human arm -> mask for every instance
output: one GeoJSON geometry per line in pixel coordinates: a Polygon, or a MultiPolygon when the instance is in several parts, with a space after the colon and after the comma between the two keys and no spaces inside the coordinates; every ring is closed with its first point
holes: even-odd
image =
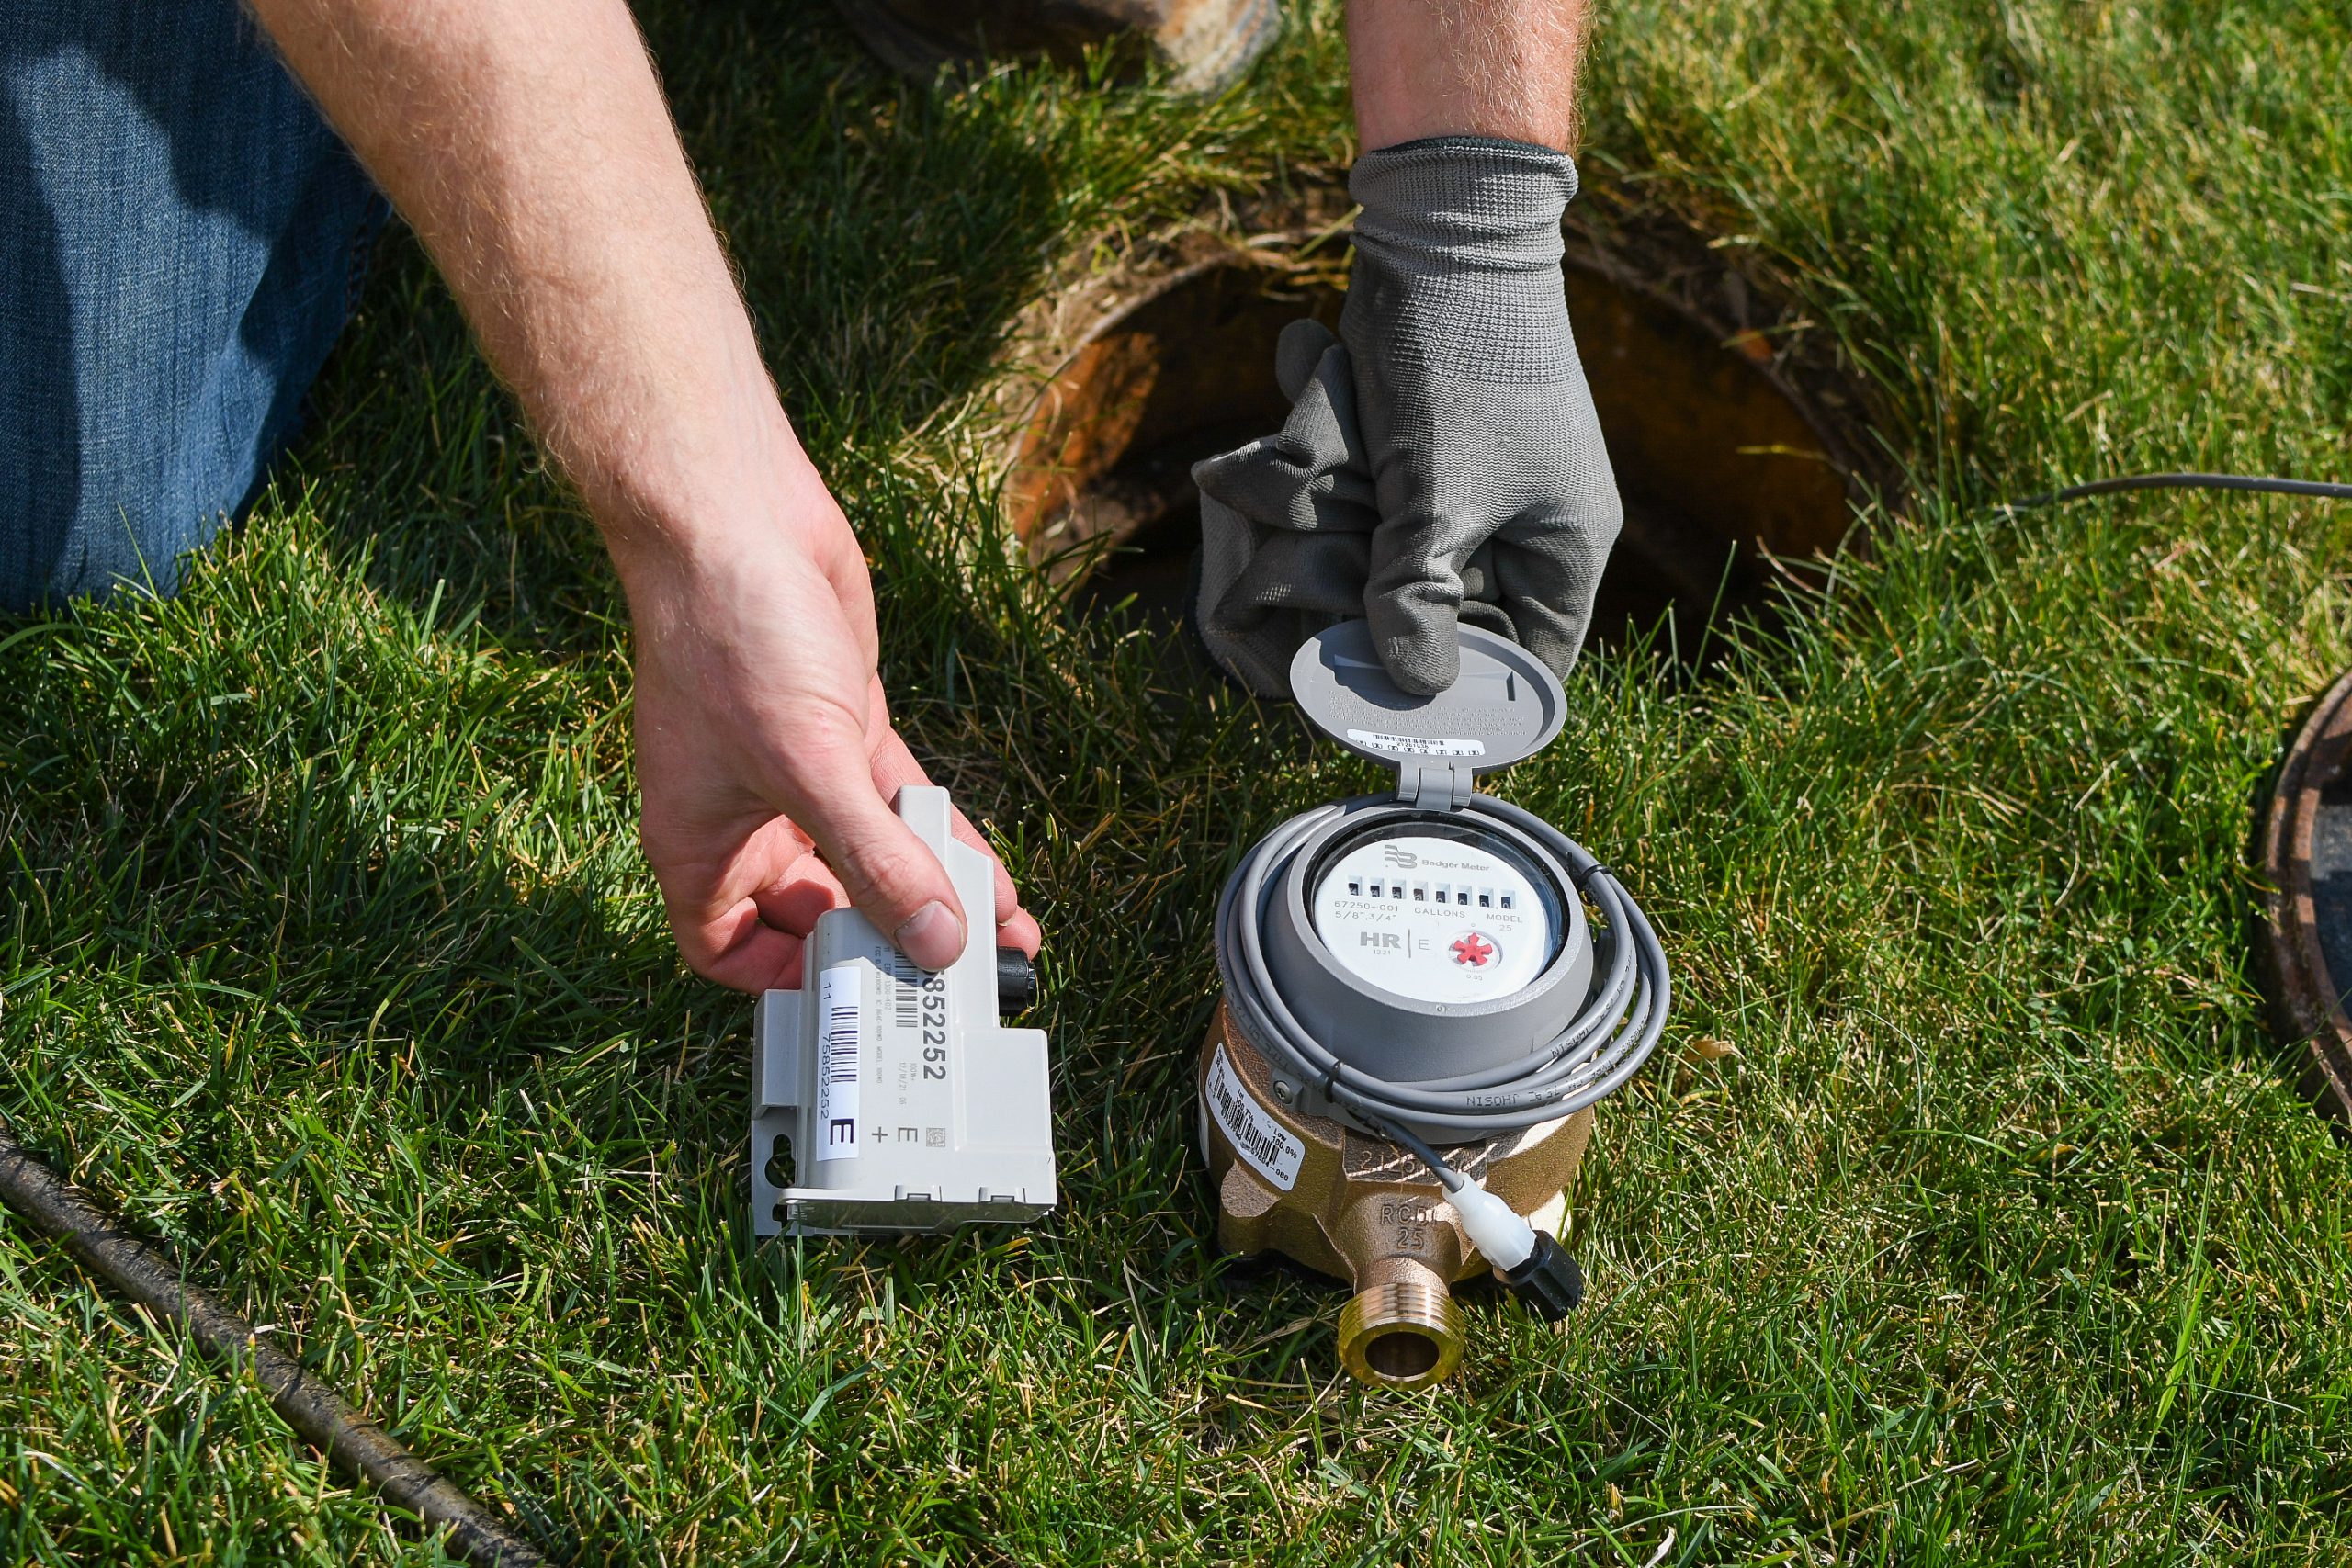
{"type": "Polygon", "coordinates": [[[1204,526],[1199,623],[1209,649],[1249,686],[1271,695],[1284,690],[1290,649],[1320,621],[1363,615],[1389,672],[1409,691],[1439,692],[1454,680],[1457,618],[1513,636],[1564,674],[1578,652],[1623,511],[1567,319],[1561,273],[1561,218],[1577,180],[1566,149],[1574,130],[1576,71],[1585,21],[1580,0],[1351,0],[1351,57],[1363,147],[1349,184],[1361,207],[1349,297],[1337,336],[1311,321],[1294,324],[1281,343],[1276,374],[1294,408],[1283,431],[1199,465],[1204,526]]]}
{"type": "Polygon", "coordinates": [[[1365,152],[1438,136],[1480,136],[1572,151],[1577,75],[1588,18],[1585,0],[1350,0],[1347,14],[1351,84],[1360,143],[1365,152]]]}
{"type": "Polygon", "coordinates": [[[895,817],[888,799],[923,773],[890,725],[879,680],[873,596],[858,544],[786,419],[629,13],[620,0],[251,0],[283,55],[430,250],[497,369],[582,496],[616,562],[632,614],[641,837],[684,958],[706,976],[747,991],[788,982],[798,971],[800,938],[822,908],[852,901],[920,964],[942,967],[963,947],[967,914],[980,922],[974,936],[1035,951],[1038,934],[1000,867],[995,911],[963,911],[943,866],[895,817]]]}

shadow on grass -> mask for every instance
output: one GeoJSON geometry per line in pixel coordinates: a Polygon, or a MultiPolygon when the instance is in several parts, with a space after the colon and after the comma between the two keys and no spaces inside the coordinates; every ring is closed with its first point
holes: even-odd
{"type": "Polygon", "coordinates": [[[10,853],[0,881],[12,911],[6,1043],[12,1111],[53,1142],[83,1147],[121,1173],[118,1190],[159,1191],[161,1168],[266,1181],[278,1134],[256,1133],[255,1107],[302,1122],[304,1103],[406,1103],[450,1137],[526,1121],[541,1078],[610,1055],[565,1111],[609,1134],[616,1149],[676,1138],[713,1164],[733,1142],[741,1069],[727,1055],[703,1092],[675,1064],[706,1057],[734,1019],[703,1009],[639,884],[629,796],[606,785],[613,692],[422,634],[416,615],[325,588],[338,573],[315,547],[274,529],[232,546],[236,572],[204,571],[183,598],[26,623],[0,660],[0,815],[10,853]],[[247,621],[217,591],[239,572],[268,590],[280,613],[247,621]]]}

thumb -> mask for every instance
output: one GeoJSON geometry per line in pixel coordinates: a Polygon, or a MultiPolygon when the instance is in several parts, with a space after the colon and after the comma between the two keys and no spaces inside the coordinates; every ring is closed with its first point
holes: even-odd
{"type": "Polygon", "coordinates": [[[1276,355],[1276,379],[1283,397],[1294,403],[1302,396],[1327,352],[1340,342],[1330,330],[1313,318],[1303,318],[1288,323],[1278,337],[1276,355]]]}
{"type": "Polygon", "coordinates": [[[860,758],[811,795],[807,810],[795,815],[858,910],[912,962],[931,971],[946,968],[963,953],[968,924],[947,872],[937,857],[883,801],[860,758]]]}
{"type": "MultiPolygon", "coordinates": [[[[1376,535],[1374,548],[1374,564],[1366,590],[1365,612],[1375,649],[1391,676],[1403,690],[1418,695],[1433,695],[1453,686],[1459,671],[1458,618],[1463,597],[1461,579],[1450,561],[1419,550],[1401,552],[1384,561],[1380,559],[1384,539],[1376,535]]],[[[1389,534],[1392,525],[1384,525],[1380,534],[1389,534]]]]}

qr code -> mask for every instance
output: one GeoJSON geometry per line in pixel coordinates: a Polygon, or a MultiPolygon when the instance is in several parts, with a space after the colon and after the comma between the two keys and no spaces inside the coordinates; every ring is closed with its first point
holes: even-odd
{"type": "Polygon", "coordinates": [[[933,1126],[926,1129],[926,1145],[930,1147],[944,1147],[946,1141],[945,1128],[933,1126]]]}

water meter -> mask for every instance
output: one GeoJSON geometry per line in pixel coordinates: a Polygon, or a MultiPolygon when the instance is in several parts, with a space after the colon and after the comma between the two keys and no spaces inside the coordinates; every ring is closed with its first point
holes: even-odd
{"type": "Polygon", "coordinates": [[[1490,1267],[1537,1309],[1557,1315],[1582,1296],[1582,1277],[1556,1239],[1596,1101],[1621,1088],[1653,1050],[1667,1016],[1670,982],[1655,932],[1611,872],[1542,818],[1476,790],[1476,775],[1532,756],[1559,733],[1566,694],[1546,665],[1506,638],[1464,626],[1459,679],[1437,696],[1408,694],[1388,677],[1362,620],[1310,638],[1291,666],[1292,693],[1310,722],[1340,746],[1396,769],[1395,789],[1319,807],[1284,822],[1246,855],[1219,900],[1216,949],[1225,992],[1200,1061],[1200,1140],[1219,1194],[1221,1240],[1231,1251],[1274,1251],[1353,1281],[1357,1292],[1341,1315],[1340,1357],[1352,1374],[1375,1383],[1419,1387],[1448,1374],[1462,1352],[1462,1319],[1449,1286],[1490,1267]]]}

